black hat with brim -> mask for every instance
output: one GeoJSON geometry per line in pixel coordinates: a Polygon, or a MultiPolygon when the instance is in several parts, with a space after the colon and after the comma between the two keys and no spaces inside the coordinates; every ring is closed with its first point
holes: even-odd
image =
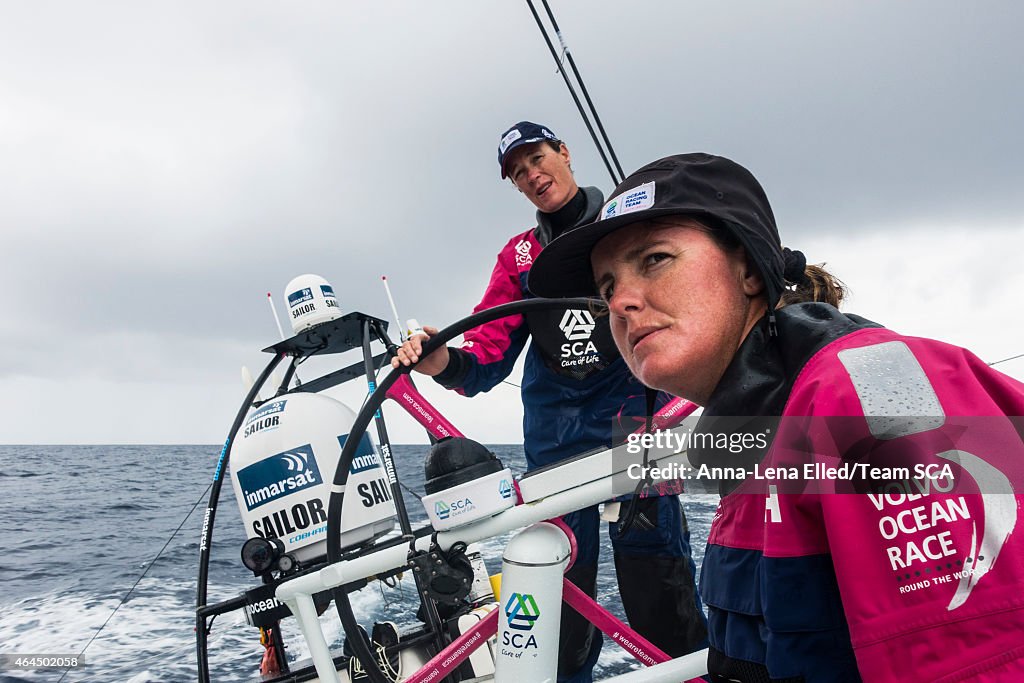
{"type": "Polygon", "coordinates": [[[667,157],[648,164],[627,177],[615,190],[600,212],[596,221],[564,233],[544,248],[534,262],[528,277],[528,288],[535,296],[548,297],[594,296],[596,292],[590,254],[599,241],[616,230],[635,223],[672,215],[687,215],[714,219],[737,237],[764,277],[771,308],[775,305],[783,289],[784,258],[778,232],[770,205],[762,187],[747,169],[726,158],[702,153],[692,153],[667,157]]]}

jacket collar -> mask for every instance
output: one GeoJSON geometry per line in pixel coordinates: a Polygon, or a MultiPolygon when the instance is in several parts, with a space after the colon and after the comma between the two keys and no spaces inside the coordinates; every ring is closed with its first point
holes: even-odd
{"type": "Polygon", "coordinates": [[[542,248],[563,232],[576,227],[593,222],[596,218],[604,202],[604,197],[600,190],[595,187],[582,187],[570,202],[560,210],[550,214],[537,211],[536,216],[537,221],[536,236],[542,248]],[[578,207],[573,205],[578,202],[582,203],[578,207]],[[562,213],[568,211],[568,216],[562,213]]]}
{"type": "MultiPolygon", "coordinates": [[[[738,453],[721,447],[691,449],[689,455],[691,463],[723,467],[741,467],[751,470],[766,454],[793,387],[794,381],[808,361],[821,349],[836,340],[858,330],[879,325],[858,316],[844,314],[828,304],[807,303],[790,305],[776,311],[777,337],[769,336],[767,315],[759,321],[744,340],[711,396],[694,431],[707,435],[768,433],[767,449],[747,448],[738,453]]],[[[739,482],[721,481],[723,496],[739,482]]],[[[711,443],[715,439],[703,439],[698,443],[711,443]]]]}

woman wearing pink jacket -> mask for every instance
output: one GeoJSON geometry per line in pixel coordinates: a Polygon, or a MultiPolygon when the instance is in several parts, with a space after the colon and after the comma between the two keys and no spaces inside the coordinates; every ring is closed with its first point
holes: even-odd
{"type": "Polygon", "coordinates": [[[703,153],[667,157],[641,168],[619,185],[594,222],[566,233],[543,250],[530,273],[529,288],[539,296],[599,295],[608,305],[613,338],[633,373],[646,385],[693,400],[705,407],[688,449],[695,472],[721,467],[726,474],[701,573],[701,595],[709,610],[711,680],[748,683],[838,681],[1024,681],[1024,522],[1020,519],[1024,466],[1024,385],[992,369],[968,351],[936,341],[903,336],[832,306],[841,298],[836,282],[820,268],[807,268],[803,255],[782,248],[771,207],[759,183],[747,170],[730,160],[703,153]]]}

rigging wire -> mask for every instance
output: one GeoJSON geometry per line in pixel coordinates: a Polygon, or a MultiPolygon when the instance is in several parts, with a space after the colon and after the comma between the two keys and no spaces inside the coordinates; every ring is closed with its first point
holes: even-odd
{"type": "MultiPolygon", "coordinates": [[[[181,530],[187,521],[212,488],[212,482],[199,497],[185,517],[174,531],[154,558],[146,566],[142,573],[104,622],[97,630],[78,654],[79,658],[83,657],[85,652],[100,634],[120,608],[125,603],[142,580],[168,547],[170,543],[181,530]]],[[[72,668],[68,667],[64,671],[57,683],[61,683],[72,668]]]]}
{"type": "MultiPolygon", "coordinates": [[[[527,3],[560,73],[594,142],[600,156],[612,179],[614,185],[618,185],[624,178],[620,167],[617,175],[599,138],[564,68],[556,50],[532,0],[527,0],[527,3]]],[[[573,71],[593,111],[593,115],[597,118],[595,109],[580,75],[573,64],[573,71]]],[[[559,40],[572,65],[573,61],[560,32],[558,32],[559,40]]],[[[550,18],[554,22],[553,14],[545,1],[545,7],[550,18]]],[[[611,152],[611,143],[604,134],[605,142],[611,152]]],[[[599,124],[604,135],[603,126],[599,124]]],[[[614,159],[614,151],[611,155],[614,159]]],[[[618,163],[616,158],[616,168],[618,163]]]]}
{"type": "Polygon", "coordinates": [[[412,489],[403,483],[399,481],[399,485],[407,492],[411,494],[419,500],[422,500],[423,496],[412,489]]]}
{"type": "MultiPolygon", "coordinates": [[[[599,154],[615,185],[619,184],[626,178],[609,138],[567,44],[547,0],[541,0],[548,18],[557,37],[562,50],[561,55],[556,51],[547,29],[541,19],[532,0],[526,0],[532,14],[554,60],[558,71],[561,75],[594,142],[599,154]],[[575,78],[586,101],[587,105],[601,136],[600,140],[564,68],[563,60],[567,60],[575,78]]],[[[1024,353],[988,363],[989,367],[1024,357],[1024,353]]]]}
{"type": "Polygon", "coordinates": [[[1020,354],[1007,358],[1006,358],[993,362],[986,364],[989,366],[994,366],[1008,361],[1013,360],[1024,357],[1024,354],[1020,354]]]}
{"type": "Polygon", "coordinates": [[[547,0],[541,0],[544,8],[562,48],[563,53],[569,64],[585,98],[591,113],[600,132],[605,145],[618,174],[617,184],[623,180],[625,175],[605,129],[574,60],[572,55],[549,5],[547,0]]]}

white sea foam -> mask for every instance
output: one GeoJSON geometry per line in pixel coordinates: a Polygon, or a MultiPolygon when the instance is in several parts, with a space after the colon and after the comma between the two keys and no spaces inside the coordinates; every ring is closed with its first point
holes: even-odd
{"type": "MultiPolygon", "coordinates": [[[[118,608],[121,601],[118,597],[101,598],[72,592],[47,594],[22,600],[7,607],[0,625],[0,638],[9,652],[60,654],[78,654],[84,649],[85,667],[69,672],[65,681],[117,680],[146,681],[181,681],[194,679],[196,668],[194,630],[194,582],[145,579],[138,585],[130,598],[118,608]],[[89,642],[102,626],[99,636],[89,642]]],[[[258,661],[259,649],[258,637],[247,643],[229,641],[244,640],[233,635],[246,626],[239,611],[218,618],[210,650],[225,650],[217,659],[236,665],[244,662],[246,650],[258,661]]],[[[53,673],[25,672],[26,680],[50,680],[53,673]]]]}

